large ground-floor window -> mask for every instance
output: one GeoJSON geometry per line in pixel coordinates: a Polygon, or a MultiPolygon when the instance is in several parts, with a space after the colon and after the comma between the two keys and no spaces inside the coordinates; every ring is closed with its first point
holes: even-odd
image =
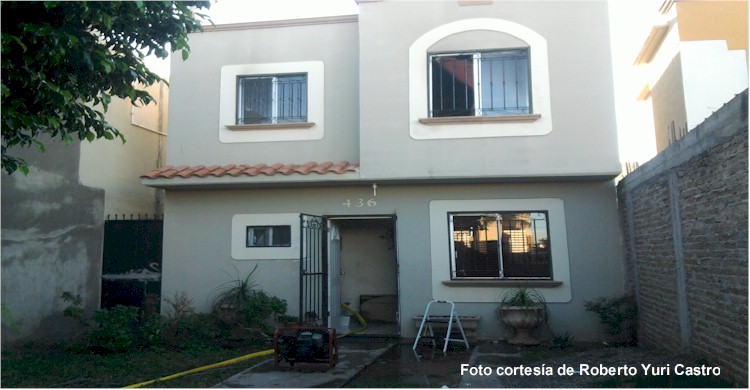
{"type": "Polygon", "coordinates": [[[533,211],[504,211],[476,213],[472,212],[449,213],[449,231],[451,235],[451,279],[478,278],[509,279],[552,279],[552,267],[548,213],[545,209],[533,211]]]}

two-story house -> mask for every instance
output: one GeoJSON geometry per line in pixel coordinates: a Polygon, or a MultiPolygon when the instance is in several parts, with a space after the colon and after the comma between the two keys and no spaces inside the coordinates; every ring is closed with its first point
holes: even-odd
{"type": "Polygon", "coordinates": [[[508,334],[494,315],[499,297],[510,287],[527,286],[541,290],[549,306],[552,332],[569,332],[581,341],[601,337],[599,319],[584,310],[584,301],[624,293],[623,260],[613,179],[619,174],[607,2],[436,1],[409,2],[359,1],[359,15],[217,26],[190,37],[191,59],[172,61],[168,166],[141,176],[145,185],[166,189],[162,295],[186,292],[201,311],[209,310],[211,296],[221,284],[258,266],[253,276],[259,287],[288,301],[290,312],[337,327],[342,302],[380,321],[394,324],[392,332],[408,338],[417,334],[412,317],[421,314],[430,299],[455,301],[460,315],[481,315],[479,338],[501,338],[508,334]]]}

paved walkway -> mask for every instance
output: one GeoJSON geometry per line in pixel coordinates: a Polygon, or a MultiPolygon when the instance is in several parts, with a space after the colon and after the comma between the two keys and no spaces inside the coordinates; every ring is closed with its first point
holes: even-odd
{"type": "Polygon", "coordinates": [[[227,388],[299,388],[322,387],[330,388],[341,387],[349,381],[387,351],[394,346],[396,342],[359,342],[350,340],[342,341],[339,347],[339,363],[334,367],[329,369],[328,364],[297,363],[293,368],[283,362],[276,366],[273,357],[227,379],[214,387],[227,388]]]}
{"type": "Polygon", "coordinates": [[[597,367],[636,367],[639,373],[643,372],[642,364],[650,364],[654,367],[674,367],[676,363],[690,363],[691,359],[640,348],[613,348],[599,345],[579,352],[549,353],[549,348],[541,348],[538,353],[547,353],[551,357],[526,364],[521,356],[520,347],[503,343],[480,343],[465,351],[461,348],[450,352],[444,357],[440,351],[431,356],[426,353],[420,361],[415,358],[410,345],[397,345],[396,341],[347,339],[341,342],[339,353],[339,363],[330,370],[326,364],[310,364],[298,363],[293,368],[282,362],[278,367],[271,358],[228,379],[214,387],[284,388],[337,387],[370,387],[379,383],[404,386],[482,388],[529,388],[600,387],[596,385],[612,376],[592,374],[597,367]],[[472,367],[487,367],[491,375],[472,375],[461,372],[462,363],[472,367]],[[536,369],[536,372],[526,373],[518,371],[498,376],[497,368],[506,369],[521,368],[536,369]],[[582,364],[594,368],[587,373],[581,373],[582,364]],[[569,371],[559,371],[560,367],[570,367],[569,371]]]}

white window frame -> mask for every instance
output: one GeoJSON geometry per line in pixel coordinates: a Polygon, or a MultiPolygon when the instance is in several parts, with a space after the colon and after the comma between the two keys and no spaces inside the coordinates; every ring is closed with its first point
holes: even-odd
{"type": "Polygon", "coordinates": [[[324,65],[322,61],[228,65],[221,67],[219,106],[219,118],[218,129],[220,142],[226,143],[265,142],[318,140],[323,139],[325,126],[324,115],[324,65]],[[307,122],[300,123],[296,122],[248,126],[236,125],[237,103],[238,96],[237,89],[238,76],[271,75],[276,74],[307,74],[307,122]]]}
{"type": "Polygon", "coordinates": [[[281,213],[277,214],[237,214],[232,217],[231,226],[231,255],[234,260],[297,260],[300,254],[299,231],[300,227],[299,222],[299,214],[293,213],[281,213]],[[271,226],[290,226],[290,246],[247,246],[247,241],[248,227],[268,227],[271,226]]]}
{"type": "Polygon", "coordinates": [[[409,48],[409,114],[410,136],[415,139],[446,139],[527,136],[541,136],[552,132],[552,116],[550,98],[549,64],[546,39],[536,32],[520,24],[502,19],[486,18],[460,20],[436,27],[419,37],[409,48]],[[428,73],[428,54],[430,47],[444,38],[463,32],[483,30],[501,32],[511,35],[528,44],[529,50],[531,94],[533,113],[529,115],[485,117],[465,117],[469,120],[457,121],[429,121],[429,93],[425,83],[429,82],[428,73]],[[485,120],[488,118],[499,118],[503,122],[485,120]]]}

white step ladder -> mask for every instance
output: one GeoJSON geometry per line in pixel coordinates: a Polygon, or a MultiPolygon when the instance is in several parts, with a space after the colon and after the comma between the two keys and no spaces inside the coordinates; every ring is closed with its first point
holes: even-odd
{"type": "Polygon", "coordinates": [[[418,356],[416,350],[421,338],[430,338],[433,348],[436,346],[435,339],[435,334],[432,327],[432,323],[440,323],[447,324],[447,331],[442,351],[446,354],[449,342],[463,342],[466,348],[469,349],[469,344],[459,317],[455,309],[455,304],[451,301],[432,300],[427,304],[423,318],[421,322],[419,330],[413,346],[413,350],[416,356],[418,356]],[[450,304],[450,314],[447,318],[444,315],[431,317],[430,311],[432,304],[444,305],[450,304]],[[454,339],[450,338],[454,322],[456,323],[463,339],[454,339]]]}

